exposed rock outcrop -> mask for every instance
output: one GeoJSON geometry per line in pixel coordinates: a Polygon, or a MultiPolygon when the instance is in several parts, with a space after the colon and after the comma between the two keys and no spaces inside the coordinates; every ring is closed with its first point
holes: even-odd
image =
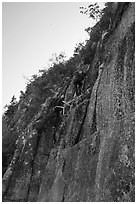
{"type": "Polygon", "coordinates": [[[99,60],[99,47],[96,48],[96,52],[85,81],[84,92],[79,96],[75,96],[73,86],[73,81],[67,81],[64,86],[55,97],[48,99],[40,111],[27,126],[24,131],[18,137],[16,150],[13,159],[3,177],[3,201],[18,201],[68,202],[79,201],[84,202],[105,201],[112,202],[135,201],[134,188],[134,143],[135,145],[134,130],[135,100],[135,83],[134,79],[135,69],[135,55],[135,4],[132,2],[123,14],[120,22],[103,46],[103,59],[99,60]],[[65,101],[69,102],[72,101],[70,106],[66,106],[65,115],[57,114],[54,109],[57,101],[63,95],[65,95],[65,101]]]}

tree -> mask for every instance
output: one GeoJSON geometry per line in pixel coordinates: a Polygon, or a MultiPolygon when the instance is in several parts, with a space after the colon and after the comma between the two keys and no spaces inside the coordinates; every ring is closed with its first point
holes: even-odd
{"type": "Polygon", "coordinates": [[[103,11],[100,7],[98,3],[93,3],[95,4],[91,4],[87,7],[89,8],[81,7],[80,6],[81,11],[80,9],[80,13],[84,14],[89,15],[89,17],[95,20],[96,22],[99,21],[103,14],[103,11]]]}
{"type": "Polygon", "coordinates": [[[14,95],[13,96],[9,105],[7,105],[3,108],[7,108],[7,111],[3,114],[9,118],[13,117],[15,112],[17,109],[18,103],[14,95]]]}
{"type": "Polygon", "coordinates": [[[61,52],[58,56],[56,53],[52,54],[52,56],[49,60],[50,64],[50,67],[54,65],[55,63],[57,65],[61,63],[62,65],[65,61],[66,56],[65,52],[61,52]]]}
{"type": "Polygon", "coordinates": [[[77,44],[76,45],[76,46],[74,50],[74,56],[79,55],[82,50],[84,47],[84,42],[81,43],[77,44]]]}

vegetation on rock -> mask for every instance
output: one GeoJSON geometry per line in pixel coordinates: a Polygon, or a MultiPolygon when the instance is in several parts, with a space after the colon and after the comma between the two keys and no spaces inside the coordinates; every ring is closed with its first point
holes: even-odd
{"type": "Polygon", "coordinates": [[[39,70],[39,74],[32,76],[27,85],[25,93],[21,92],[20,100],[17,102],[14,96],[3,115],[3,201],[42,201],[46,202],[69,201],[86,201],[90,202],[99,201],[116,202],[121,201],[134,201],[134,114],[135,110],[134,91],[134,60],[135,46],[134,3],[112,3],[108,2],[102,12],[96,3],[89,5],[88,10],[84,10],[90,17],[99,20],[94,27],[87,30],[90,34],[90,38],[85,44],[81,43],[76,46],[73,57],[66,61],[64,53],[52,56],[50,68],[47,70],[39,70]],[[78,86],[80,95],[76,93],[74,82],[77,73],[81,72],[86,73],[85,77],[78,86]]]}

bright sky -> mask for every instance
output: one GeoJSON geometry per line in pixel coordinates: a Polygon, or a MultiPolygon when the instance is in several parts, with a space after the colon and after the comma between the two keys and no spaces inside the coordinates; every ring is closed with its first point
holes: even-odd
{"type": "Polygon", "coordinates": [[[83,41],[88,38],[88,34],[84,29],[95,24],[92,19],[85,15],[80,14],[79,6],[85,6],[89,5],[89,2],[65,2],[58,3],[52,2],[50,3],[46,2],[38,3],[34,2],[28,3],[22,2],[3,2],[2,5],[2,106],[9,104],[13,95],[18,99],[21,90],[25,91],[26,81],[23,76],[30,78],[33,74],[37,74],[39,69],[44,69],[44,67],[47,67],[48,61],[52,54],[55,53],[59,54],[60,52],[65,51],[67,57],[72,56],[74,48],[78,43],[83,41]]]}

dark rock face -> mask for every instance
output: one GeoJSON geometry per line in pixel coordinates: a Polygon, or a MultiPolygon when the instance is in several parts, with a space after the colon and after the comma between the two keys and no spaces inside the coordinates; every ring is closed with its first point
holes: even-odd
{"type": "Polygon", "coordinates": [[[52,107],[53,101],[48,102],[47,104],[35,118],[19,136],[17,142],[17,147],[12,161],[3,177],[3,201],[16,201],[67,202],[92,202],[96,201],[109,202],[135,201],[134,188],[134,146],[135,142],[134,133],[135,93],[135,82],[134,78],[135,70],[134,64],[135,42],[135,20],[134,3],[132,3],[124,13],[118,26],[105,44],[103,54],[105,59],[101,66],[98,66],[98,69],[94,69],[98,60],[98,54],[95,54],[95,58],[92,64],[93,69],[90,69],[85,84],[85,90],[82,95],[74,98],[73,85],[72,81],[63,88],[57,97],[60,98],[62,94],[65,94],[65,100],[70,101],[74,99],[70,108],[66,107],[66,114],[57,117],[52,107]]]}

